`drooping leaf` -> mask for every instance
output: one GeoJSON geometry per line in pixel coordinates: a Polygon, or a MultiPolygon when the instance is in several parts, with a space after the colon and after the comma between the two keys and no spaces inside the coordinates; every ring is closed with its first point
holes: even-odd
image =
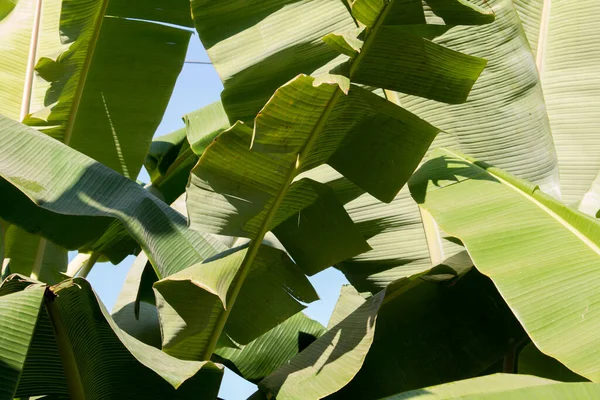
{"type": "MultiPolygon", "coordinates": [[[[341,213],[328,212],[331,217],[335,216],[335,223],[321,227],[333,233],[338,223],[347,227],[346,238],[352,238],[353,248],[333,247],[344,253],[331,255],[339,261],[348,256],[349,251],[357,254],[367,249],[359,234],[349,222],[340,204],[326,196],[312,190],[301,182],[294,183],[288,191],[293,178],[305,162],[300,161],[297,167],[297,152],[322,132],[317,120],[310,125],[300,126],[298,130],[290,130],[287,138],[278,136],[269,120],[274,118],[271,109],[277,111],[277,101],[272,108],[265,111],[264,122],[257,122],[257,134],[250,150],[252,131],[242,124],[237,124],[229,130],[221,134],[202,156],[198,165],[193,171],[188,189],[187,207],[192,229],[232,236],[242,236],[261,240],[265,233],[287,219],[296,215],[304,209],[318,202],[320,207],[339,209],[341,213]]],[[[337,85],[312,86],[312,78],[300,77],[291,83],[287,90],[293,93],[297,90],[309,95],[309,100],[317,100],[316,96],[321,96],[322,106],[326,107],[328,97],[337,90],[337,85]]],[[[333,260],[320,258],[326,264],[313,265],[307,271],[313,273],[328,267],[333,260]]],[[[319,156],[320,150],[305,153],[307,163],[319,156]]],[[[341,239],[334,235],[323,235],[328,243],[335,243],[341,239]]],[[[311,245],[309,241],[294,240],[296,245],[311,245]]],[[[310,247],[304,246],[300,250],[310,254],[310,247]]],[[[303,238],[296,235],[297,240],[303,238]]],[[[314,243],[319,246],[324,244],[314,243]]]]}
{"type": "Polygon", "coordinates": [[[476,267],[490,277],[533,341],[541,351],[555,358],[575,372],[591,380],[600,379],[600,365],[597,357],[600,339],[594,327],[598,323],[600,316],[595,306],[596,290],[600,275],[596,267],[599,259],[600,225],[595,219],[573,210],[540,191],[538,187],[496,168],[449,150],[437,150],[425,165],[413,176],[410,186],[413,197],[419,204],[430,212],[445,232],[460,239],[466,247],[476,267]]]}
{"type": "MultiPolygon", "coordinates": [[[[201,398],[215,398],[222,375],[222,369],[209,362],[195,362],[178,360],[129,336],[118,328],[96,297],[89,284],[84,279],[75,279],[41,290],[45,305],[41,310],[29,349],[16,395],[21,397],[51,394],[70,394],[71,398],[87,398],[123,396],[134,399],[155,396],[173,398],[187,398],[192,394],[201,398]]],[[[15,293],[34,293],[33,286],[15,293]]],[[[15,294],[2,296],[3,300],[15,294]]]]}
{"type": "Polygon", "coordinates": [[[0,117],[0,147],[4,149],[0,156],[0,175],[2,179],[1,217],[34,233],[39,233],[60,245],[69,248],[78,248],[87,245],[106,229],[112,221],[118,220],[140,244],[160,277],[167,276],[205,259],[225,249],[217,240],[190,230],[186,226],[185,218],[132,181],[123,177],[93,160],[47,136],[4,117],[0,117]]]}
{"type": "Polygon", "coordinates": [[[350,71],[350,76],[353,82],[389,89],[453,104],[465,102],[473,85],[487,64],[484,59],[474,57],[445,48],[401,26],[375,25],[376,34],[369,35],[362,48],[360,55],[356,57],[350,71]],[[402,43],[402,47],[398,48],[398,43],[402,43]]]}
{"type": "Polygon", "coordinates": [[[0,296],[0,344],[0,399],[12,399],[15,395],[25,362],[42,303],[45,289],[39,286],[28,290],[0,296]]]}
{"type": "MultiPolygon", "coordinates": [[[[43,99],[44,108],[32,108],[26,122],[123,174],[133,179],[137,176],[154,132],[162,117],[178,75],[182,67],[190,35],[187,31],[150,22],[105,16],[108,1],[85,1],[63,0],[60,21],[61,42],[68,47],[63,53],[36,59],[36,72],[51,84],[43,99]]],[[[130,5],[132,12],[136,12],[136,5],[130,5]]]]}
{"type": "Polygon", "coordinates": [[[447,285],[429,282],[417,277],[405,278],[391,284],[385,289],[387,293],[378,315],[374,339],[361,369],[350,383],[331,397],[342,399],[351,397],[360,398],[382,398],[399,392],[471,377],[479,375],[499,360],[515,346],[526,338],[522,328],[498,294],[490,280],[472,270],[453,285],[447,285]]]}
{"type": "Polygon", "coordinates": [[[231,250],[214,258],[170,276],[154,284],[163,338],[163,350],[179,358],[192,359],[206,357],[206,352],[215,336],[215,327],[225,309],[231,309],[223,332],[237,343],[246,344],[275,327],[304,308],[300,301],[307,303],[318,299],[316,293],[306,278],[292,261],[282,251],[263,245],[259,249],[233,308],[228,303],[232,283],[246,257],[248,246],[231,250]]]}
{"type": "MultiPolygon", "coordinates": [[[[484,58],[489,63],[480,78],[475,84],[467,102],[459,105],[448,105],[400,94],[398,103],[448,134],[439,134],[432,147],[449,147],[485,160],[518,176],[538,184],[547,192],[559,197],[558,165],[538,74],[518,16],[511,0],[487,0],[477,2],[481,7],[492,10],[496,17],[493,23],[476,27],[456,26],[433,40],[454,50],[484,58]]],[[[381,204],[365,194],[346,204],[346,209],[373,249],[341,264],[341,269],[352,283],[361,286],[361,290],[374,291],[397,279],[429,269],[434,259],[439,261],[461,250],[444,239],[434,226],[424,226],[423,218],[407,190],[403,190],[390,205],[381,204]]],[[[322,178],[310,177],[321,182],[340,179],[325,170],[322,178]]]]}
{"type": "Polygon", "coordinates": [[[247,380],[257,383],[274,371],[307,347],[326,331],[318,322],[312,320],[302,313],[298,313],[246,345],[239,348],[220,348],[213,354],[213,359],[225,365],[247,380]]]}

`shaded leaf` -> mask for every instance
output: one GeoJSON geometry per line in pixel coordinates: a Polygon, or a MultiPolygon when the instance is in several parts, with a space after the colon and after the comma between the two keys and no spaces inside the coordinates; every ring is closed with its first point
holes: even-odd
{"type": "Polygon", "coordinates": [[[0,116],[0,147],[7,149],[0,154],[0,176],[5,179],[0,183],[3,193],[0,210],[2,218],[35,233],[39,233],[60,245],[69,248],[84,248],[114,220],[118,220],[141,245],[160,277],[169,275],[196,263],[225,249],[217,240],[189,230],[186,225],[185,218],[132,181],[125,178],[78,152],[32,129],[0,116]]]}
{"type": "Polygon", "coordinates": [[[595,267],[599,254],[600,224],[594,219],[575,211],[540,191],[538,187],[498,169],[452,151],[442,149],[433,153],[430,160],[412,177],[410,187],[416,201],[430,212],[445,232],[460,239],[464,244],[477,268],[492,279],[502,295],[533,341],[541,351],[555,358],[577,373],[592,380],[600,379],[600,365],[597,361],[599,337],[594,328],[600,316],[595,306],[596,288],[600,275],[595,267]]]}

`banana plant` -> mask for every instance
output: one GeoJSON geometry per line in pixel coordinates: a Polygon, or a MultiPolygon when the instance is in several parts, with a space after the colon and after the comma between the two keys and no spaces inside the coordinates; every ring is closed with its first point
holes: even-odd
{"type": "MultiPolygon", "coordinates": [[[[184,27],[192,24],[184,2],[154,7],[145,4],[129,5],[125,2],[57,0],[43,1],[24,0],[16,2],[1,15],[0,30],[2,36],[0,70],[2,85],[0,92],[0,114],[29,124],[128,177],[135,178],[141,167],[153,134],[161,119],[183,63],[190,34],[184,27]],[[158,22],[179,25],[169,27],[158,22]]],[[[52,242],[11,225],[6,230],[6,262],[3,266],[4,276],[11,272],[34,276],[46,282],[59,283],[67,269],[67,251],[52,242]]],[[[113,256],[112,261],[119,261],[123,256],[113,256]]],[[[136,246],[127,245],[127,254],[136,246]]]]}

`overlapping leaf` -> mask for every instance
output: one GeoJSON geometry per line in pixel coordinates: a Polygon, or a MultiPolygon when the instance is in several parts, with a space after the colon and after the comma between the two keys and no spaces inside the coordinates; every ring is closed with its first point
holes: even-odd
{"type": "Polygon", "coordinates": [[[0,296],[0,331],[4,334],[0,335],[0,399],[12,399],[15,395],[20,378],[24,368],[27,355],[42,303],[45,289],[41,287],[37,287],[30,290],[0,296]]]}
{"type": "Polygon", "coordinates": [[[337,308],[340,313],[348,314],[338,317],[339,321],[318,339],[296,356],[288,363],[282,366],[259,383],[259,387],[269,398],[274,397],[281,399],[319,399],[329,395],[344,387],[360,369],[367,352],[373,341],[378,311],[386,292],[382,292],[368,300],[364,300],[353,288],[348,287],[342,293],[337,308]]]}
{"type": "MultiPolygon", "coordinates": [[[[10,290],[13,294],[5,294],[0,298],[3,302],[21,299],[19,306],[31,320],[31,330],[7,330],[7,339],[13,350],[18,350],[17,344],[21,343],[24,351],[10,352],[11,348],[2,347],[2,358],[20,353],[24,362],[16,365],[17,359],[13,357],[11,362],[22,370],[14,381],[10,374],[2,376],[11,380],[11,385],[6,387],[12,393],[7,396],[68,395],[72,398],[121,397],[142,399],[154,396],[174,398],[188,398],[191,394],[209,399],[216,396],[223,369],[209,362],[180,361],[142,343],[121,331],[112,320],[85,280],[75,279],[49,288],[45,288],[35,284],[22,290],[22,283],[10,290]]],[[[3,312],[14,313],[15,303],[12,307],[2,307],[3,312]]],[[[7,321],[15,325],[15,321],[9,317],[7,321]]],[[[26,328],[27,324],[18,324],[19,327],[26,328]]],[[[2,285],[12,284],[10,279],[2,285]]],[[[17,275],[12,280],[21,281],[17,275]]]]}
{"type": "Polygon", "coordinates": [[[600,171],[600,157],[597,131],[600,126],[597,116],[600,111],[598,104],[600,85],[600,77],[595,67],[600,59],[598,35],[600,31],[592,16],[600,9],[598,3],[593,1],[575,1],[571,0],[558,2],[535,0],[514,0],[526,32],[538,66],[559,163],[562,198],[566,204],[577,206],[583,201],[581,210],[594,216],[600,208],[597,186],[591,186],[600,171]],[[565,27],[564,21],[578,21],[565,27]],[[587,191],[591,192],[583,199],[587,191]]]}
{"type": "MultiPolygon", "coordinates": [[[[137,176],[150,141],[165,109],[176,79],[182,67],[189,37],[187,31],[150,22],[155,21],[191,25],[188,8],[184,2],[170,3],[168,7],[158,1],[153,9],[144,4],[130,4],[124,1],[112,1],[106,18],[107,1],[63,1],[39,2],[26,0],[20,2],[0,24],[0,34],[3,38],[0,48],[0,86],[0,114],[35,125],[47,133],[132,179],[137,176]],[[147,21],[133,21],[128,18],[143,16],[147,21]]],[[[25,272],[28,268],[38,279],[48,263],[46,259],[58,250],[53,244],[12,227],[12,237],[19,237],[19,242],[13,244],[12,262],[16,271],[25,272]],[[38,249],[26,257],[21,257],[32,248],[38,249]]],[[[56,275],[65,268],[62,262],[59,267],[49,270],[51,275],[56,275]]],[[[122,244],[128,253],[136,245],[130,241],[122,244]]],[[[113,253],[110,258],[116,262],[124,257],[113,253]]],[[[105,247],[107,243],[99,244],[95,247],[105,247]]]]}
{"type": "MultiPolygon", "coordinates": [[[[488,0],[476,2],[485,9],[491,8],[496,17],[493,23],[475,27],[457,26],[433,40],[452,49],[484,58],[488,61],[488,65],[475,85],[467,102],[459,105],[448,105],[411,96],[400,95],[400,104],[448,134],[439,134],[432,147],[446,146],[472,155],[492,163],[518,176],[540,185],[543,190],[559,196],[558,165],[540,83],[536,69],[535,60],[530,51],[517,14],[511,0],[488,0]]],[[[368,196],[364,195],[347,204],[346,208],[373,249],[339,266],[353,284],[360,285],[362,290],[376,290],[395,280],[430,268],[434,259],[447,258],[460,249],[444,239],[443,233],[434,241],[428,241],[426,234],[437,233],[435,226],[424,231],[422,218],[408,191],[404,189],[391,205],[379,204],[368,196]]],[[[320,181],[338,179],[325,171],[320,181]]]]}
{"type": "Polygon", "coordinates": [[[179,358],[194,359],[209,358],[210,354],[205,353],[215,344],[210,342],[218,339],[218,335],[226,335],[238,343],[245,345],[284,321],[304,308],[300,302],[308,303],[318,299],[316,293],[306,278],[286,254],[279,250],[263,245],[259,250],[245,279],[234,307],[228,303],[232,283],[244,261],[249,250],[247,246],[232,249],[214,258],[170,276],[154,284],[154,288],[161,325],[164,351],[179,358]],[[222,333],[216,328],[223,313],[228,308],[230,312],[222,333]]]}
{"type": "Polygon", "coordinates": [[[225,347],[217,350],[213,356],[214,360],[221,362],[247,380],[257,383],[281,366],[307,347],[325,332],[323,326],[317,322],[312,320],[302,313],[298,313],[263,335],[246,345],[237,347],[225,347]]]}
{"type": "Polygon", "coordinates": [[[496,362],[514,345],[525,338],[525,334],[488,279],[475,271],[472,271],[451,287],[425,281],[416,277],[399,280],[366,302],[378,301],[377,322],[371,317],[372,328],[364,323],[368,320],[360,319],[360,309],[366,307],[365,299],[350,287],[345,288],[330,321],[328,331],[304,351],[260,383],[261,390],[283,398],[320,398],[330,394],[332,398],[378,398],[436,383],[467,378],[481,373],[496,362]]]}
{"type": "Polygon", "coordinates": [[[467,248],[477,268],[491,278],[537,347],[543,352],[555,358],[575,372],[593,381],[600,379],[600,366],[598,359],[600,338],[595,327],[599,320],[597,287],[600,277],[597,266],[600,261],[600,224],[594,219],[574,210],[543,193],[535,185],[518,179],[505,172],[448,150],[439,150],[411,179],[411,192],[418,203],[432,214],[443,230],[460,239],[467,248]]]}
{"type": "Polygon", "coordinates": [[[97,240],[97,236],[115,221],[124,226],[129,234],[139,242],[160,277],[167,276],[199,262],[225,249],[217,240],[189,230],[186,225],[185,218],[135,183],[74,150],[43,134],[0,116],[0,147],[4,149],[0,156],[0,175],[3,179],[1,185],[3,193],[0,210],[2,218],[35,233],[40,233],[58,244],[68,248],[84,247],[97,240]]]}

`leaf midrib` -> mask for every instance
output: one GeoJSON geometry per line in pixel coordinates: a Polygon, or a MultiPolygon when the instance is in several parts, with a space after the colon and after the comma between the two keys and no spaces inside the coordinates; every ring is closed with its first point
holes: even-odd
{"type": "MultiPolygon", "coordinates": [[[[285,182],[267,213],[255,238],[251,241],[248,252],[241,265],[238,273],[227,296],[228,308],[222,310],[214,329],[209,339],[208,345],[201,360],[209,360],[215,350],[219,338],[223,330],[228,317],[257,254],[265,235],[269,232],[272,221],[298,171],[301,169],[301,165],[317,140],[318,134],[323,128],[335,106],[343,94],[340,88],[336,88],[325,109],[309,135],[307,142],[299,153],[295,164],[291,165],[286,176],[285,182]]],[[[390,8],[391,2],[386,4],[372,27],[367,32],[367,36],[362,51],[351,63],[349,77],[350,81],[366,49],[372,45],[373,39],[384,20],[390,8]]]]}
{"type": "Polygon", "coordinates": [[[485,169],[475,164],[459,154],[447,149],[442,149],[457,158],[471,165],[492,176],[507,187],[518,193],[543,211],[572,233],[582,242],[597,254],[600,255],[600,247],[597,245],[582,232],[576,228],[570,223],[534,197],[528,194],[489,169],[485,169]]]}
{"type": "Polygon", "coordinates": [[[72,135],[77,115],[82,98],[87,78],[91,65],[105,15],[108,5],[108,0],[102,0],[101,7],[96,18],[91,36],[87,54],[81,69],[80,78],[77,84],[76,90],[67,122],[63,138],[63,142],[65,145],[69,145],[72,135]]]}
{"type": "Polygon", "coordinates": [[[540,80],[543,78],[545,59],[546,52],[548,39],[549,25],[550,16],[551,10],[551,0],[544,0],[541,17],[540,24],[540,28],[538,38],[537,50],[536,59],[536,65],[538,69],[540,80]]]}

